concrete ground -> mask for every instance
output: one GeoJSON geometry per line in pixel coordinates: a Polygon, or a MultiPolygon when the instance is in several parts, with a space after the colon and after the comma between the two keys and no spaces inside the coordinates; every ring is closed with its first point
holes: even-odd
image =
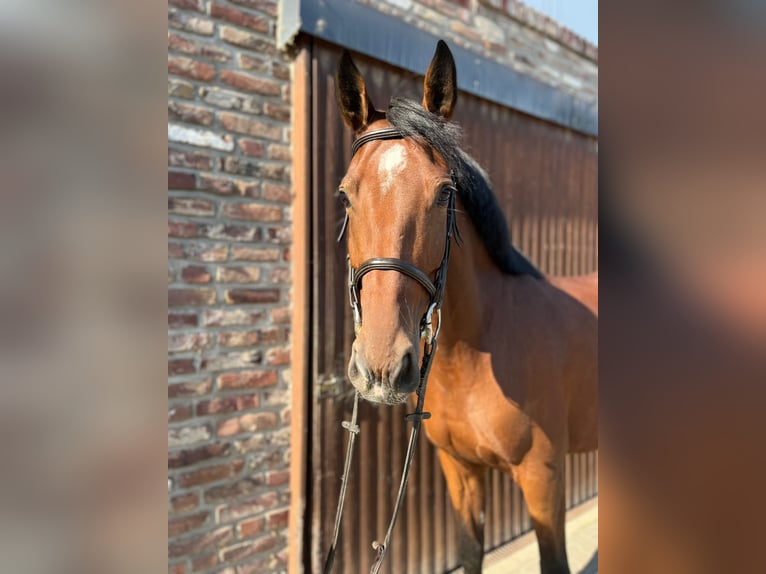
{"type": "MultiPolygon", "coordinates": [[[[598,568],[598,498],[596,497],[567,512],[566,536],[568,560],[572,574],[597,574],[598,568]]],[[[484,561],[484,574],[539,574],[539,553],[534,532],[530,532],[487,555],[484,561]]]]}

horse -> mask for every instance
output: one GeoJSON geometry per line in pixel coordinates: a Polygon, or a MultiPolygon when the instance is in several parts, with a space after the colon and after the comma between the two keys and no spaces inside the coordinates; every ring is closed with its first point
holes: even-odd
{"type": "Polygon", "coordinates": [[[344,122],[356,133],[355,152],[336,193],[345,208],[348,258],[351,273],[365,264],[365,275],[350,286],[356,306],[356,332],[348,368],[349,381],[364,400],[391,405],[406,402],[418,389],[425,314],[430,322],[435,301],[430,288],[446,272],[440,315],[433,316],[440,343],[431,367],[424,407],[432,416],[423,425],[428,440],[435,446],[458,522],[458,556],[466,574],[481,573],[484,550],[485,472],[490,467],[509,473],[522,490],[537,538],[542,574],[569,574],[565,543],[565,455],[597,449],[597,274],[575,277],[545,277],[511,243],[509,229],[483,169],[459,145],[460,128],[450,121],[458,96],[455,61],[447,45],[440,40],[425,76],[422,103],[393,97],[386,112],[374,108],[363,78],[347,50],[342,54],[335,77],[336,101],[344,122]],[[454,230],[452,253],[444,246],[451,226],[454,230]],[[371,260],[390,264],[368,265],[371,260]]]}

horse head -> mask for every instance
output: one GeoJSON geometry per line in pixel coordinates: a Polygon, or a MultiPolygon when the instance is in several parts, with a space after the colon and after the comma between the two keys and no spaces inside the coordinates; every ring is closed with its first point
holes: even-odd
{"type": "MultiPolygon", "coordinates": [[[[346,211],[350,273],[350,293],[355,310],[356,335],[348,368],[350,382],[367,401],[389,404],[402,403],[418,386],[423,337],[429,342],[429,326],[425,324],[440,301],[449,248],[449,234],[454,213],[455,187],[448,161],[422,138],[399,128],[386,113],[375,109],[361,74],[348,53],[344,51],[336,75],[336,98],[341,117],[357,136],[352,159],[338,189],[338,195],[346,211]]],[[[446,121],[453,112],[457,97],[456,71],[452,55],[446,44],[440,41],[425,77],[422,107],[419,112],[435,130],[452,128],[446,121]]]]}

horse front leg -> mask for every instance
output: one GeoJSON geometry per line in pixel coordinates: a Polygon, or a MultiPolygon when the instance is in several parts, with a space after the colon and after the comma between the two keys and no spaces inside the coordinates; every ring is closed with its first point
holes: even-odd
{"type": "Polygon", "coordinates": [[[540,460],[530,457],[517,468],[517,481],[523,493],[538,541],[542,574],[570,574],[566,553],[565,536],[565,469],[563,456],[560,461],[540,460]]]}
{"type": "Polygon", "coordinates": [[[456,459],[441,449],[438,449],[439,459],[446,481],[452,504],[458,517],[458,556],[466,574],[481,574],[484,549],[484,536],[485,468],[466,464],[456,459]]]}

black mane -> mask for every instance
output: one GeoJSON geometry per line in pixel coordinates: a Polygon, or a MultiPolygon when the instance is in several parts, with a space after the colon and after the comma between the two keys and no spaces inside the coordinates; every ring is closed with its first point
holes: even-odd
{"type": "Polygon", "coordinates": [[[508,225],[489,184],[487,175],[473,159],[460,149],[461,128],[429,112],[416,102],[402,98],[393,98],[387,113],[387,120],[406,137],[413,137],[422,141],[431,147],[444,158],[452,173],[460,201],[473,223],[492,260],[503,273],[511,275],[528,275],[542,279],[542,273],[533,265],[512,245],[508,225]]]}

